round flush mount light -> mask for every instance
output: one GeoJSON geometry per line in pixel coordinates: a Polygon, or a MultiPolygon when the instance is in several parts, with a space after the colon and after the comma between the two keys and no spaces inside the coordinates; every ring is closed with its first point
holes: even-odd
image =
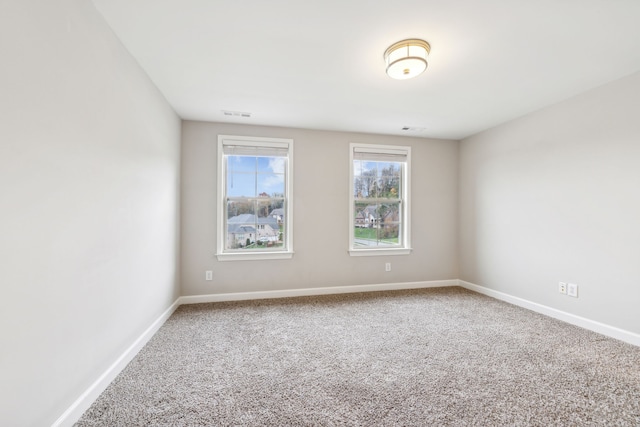
{"type": "Polygon", "coordinates": [[[386,67],[386,73],[391,77],[395,79],[407,79],[415,77],[425,71],[427,67],[427,57],[430,51],[430,46],[428,42],[418,39],[406,39],[398,42],[392,45],[385,51],[384,56],[386,67]]]}

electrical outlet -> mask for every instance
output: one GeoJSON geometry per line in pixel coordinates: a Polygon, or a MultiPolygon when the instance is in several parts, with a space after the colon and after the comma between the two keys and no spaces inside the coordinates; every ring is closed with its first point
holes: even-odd
{"type": "Polygon", "coordinates": [[[567,285],[567,295],[573,297],[578,297],[578,286],[577,284],[569,283],[567,285]]]}
{"type": "Polygon", "coordinates": [[[209,270],[210,271],[206,271],[205,277],[207,281],[209,281],[213,280],[213,272],[209,270]]]}
{"type": "Polygon", "coordinates": [[[385,265],[385,270],[386,272],[390,272],[391,270],[391,263],[387,262],[385,265]]]}
{"type": "Polygon", "coordinates": [[[564,282],[559,282],[558,287],[558,289],[559,293],[564,294],[568,293],[567,292],[567,284],[564,282]]]}

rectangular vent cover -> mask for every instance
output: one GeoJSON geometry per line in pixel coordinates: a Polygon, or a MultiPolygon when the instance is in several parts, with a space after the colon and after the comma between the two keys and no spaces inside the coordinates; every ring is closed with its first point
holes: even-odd
{"type": "Polygon", "coordinates": [[[222,111],[225,116],[240,117],[250,118],[251,117],[251,113],[247,112],[234,111],[222,110],[222,111]]]}

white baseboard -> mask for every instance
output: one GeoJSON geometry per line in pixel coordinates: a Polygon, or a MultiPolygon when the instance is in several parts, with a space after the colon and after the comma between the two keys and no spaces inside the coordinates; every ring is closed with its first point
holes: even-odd
{"type": "Polygon", "coordinates": [[[397,290],[458,286],[537,312],[640,347],[640,335],[568,313],[468,282],[456,279],[446,280],[345,286],[310,288],[283,290],[216,294],[189,296],[181,296],[157,319],[144,332],[53,424],[52,427],[63,427],[73,425],[151,338],[176,309],[179,305],[212,302],[235,301],[321,295],[397,290]]]}
{"type": "Polygon", "coordinates": [[[566,322],[631,344],[636,346],[640,346],[640,335],[635,333],[611,326],[592,320],[559,310],[550,307],[497,291],[465,281],[458,280],[460,286],[473,291],[507,302],[566,322]]]}
{"type": "Polygon", "coordinates": [[[368,285],[344,286],[300,289],[217,294],[180,297],[147,328],[135,341],[51,426],[53,427],[64,427],[73,425],[116,377],[136,355],[180,305],[198,303],[289,297],[362,292],[453,286],[458,286],[458,279],[449,280],[414,282],[368,285]]]}
{"type": "Polygon", "coordinates": [[[137,354],[158,330],[177,308],[180,304],[178,299],[157,318],[124,352],[64,413],[52,424],[52,427],[59,427],[70,426],[79,420],[82,415],[106,388],[137,354]]]}
{"type": "Polygon", "coordinates": [[[293,289],[289,290],[281,290],[215,294],[188,296],[183,296],[179,298],[180,304],[190,304],[214,302],[250,300],[292,297],[351,293],[380,291],[413,289],[454,286],[458,286],[458,279],[446,280],[411,282],[362,285],[326,287],[293,289]]]}

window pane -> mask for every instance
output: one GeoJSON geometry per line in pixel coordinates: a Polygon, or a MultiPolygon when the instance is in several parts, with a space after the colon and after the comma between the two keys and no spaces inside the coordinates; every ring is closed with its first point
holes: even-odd
{"type": "Polygon", "coordinates": [[[292,251],[291,230],[285,230],[292,218],[286,218],[286,206],[291,196],[288,173],[292,160],[293,141],[288,139],[263,138],[228,136],[218,135],[218,157],[221,161],[218,171],[219,183],[219,207],[218,260],[249,259],[271,259],[290,258],[288,251],[292,251]],[[256,257],[245,257],[239,253],[256,254],[256,257]],[[270,251],[274,254],[262,254],[270,251]]]}
{"type": "Polygon", "coordinates": [[[355,217],[354,220],[354,245],[357,247],[366,247],[395,246],[401,244],[400,238],[401,234],[401,225],[400,202],[394,202],[371,204],[361,201],[355,201],[354,206],[355,217]]]}
{"type": "Polygon", "coordinates": [[[362,174],[362,161],[360,160],[355,160],[353,161],[354,177],[360,177],[362,174]]]}
{"type": "Polygon", "coordinates": [[[284,231],[286,223],[283,199],[273,199],[257,200],[253,199],[245,201],[231,200],[227,202],[227,238],[226,249],[245,251],[272,249],[282,249],[284,245],[284,231]]]}
{"type": "Polygon", "coordinates": [[[285,234],[287,229],[286,225],[287,227],[286,219],[281,219],[283,220],[278,221],[278,240],[276,246],[282,248],[287,249],[285,245],[286,240],[286,236],[285,234]]]}
{"type": "Polygon", "coordinates": [[[257,229],[256,228],[255,206],[253,202],[245,201],[227,201],[227,232],[226,249],[248,249],[255,245],[257,229]]]}
{"type": "Polygon", "coordinates": [[[257,203],[257,242],[256,246],[258,249],[271,248],[277,247],[282,248],[283,245],[280,236],[280,229],[282,221],[278,222],[278,215],[273,213],[276,208],[273,207],[278,204],[271,200],[259,201],[257,203]]]}
{"type": "Polygon", "coordinates": [[[383,224],[379,230],[379,239],[380,237],[379,246],[391,246],[400,244],[400,228],[399,224],[383,224]]]}
{"type": "Polygon", "coordinates": [[[355,214],[354,225],[354,244],[359,247],[376,246],[378,245],[378,228],[377,205],[359,201],[360,202],[355,202],[354,209],[355,214]]]}
{"type": "Polygon", "coordinates": [[[228,219],[245,214],[254,214],[255,210],[255,207],[253,202],[245,200],[227,200],[227,217],[228,219]]]}
{"type": "Polygon", "coordinates": [[[402,165],[400,163],[392,162],[381,162],[378,164],[379,180],[379,197],[390,198],[400,198],[401,190],[401,183],[400,174],[402,165]]]}
{"type": "Polygon", "coordinates": [[[280,199],[276,200],[273,200],[270,206],[270,212],[269,216],[274,220],[277,225],[278,229],[277,236],[277,240],[274,244],[274,247],[282,248],[287,249],[285,244],[286,240],[285,231],[286,231],[287,219],[285,213],[286,211],[284,199],[280,199]]]}
{"type": "Polygon", "coordinates": [[[240,172],[250,172],[254,173],[256,169],[256,157],[247,156],[227,155],[227,168],[229,171],[240,172]]]}
{"type": "Polygon", "coordinates": [[[356,201],[354,208],[355,217],[354,222],[355,228],[372,228],[375,224],[375,205],[369,206],[366,202],[356,201]]]}
{"type": "Polygon", "coordinates": [[[261,157],[233,156],[229,155],[227,160],[228,164],[226,181],[227,185],[227,196],[234,197],[277,196],[283,196],[285,192],[285,173],[286,159],[282,157],[261,157]]]}
{"type": "MultiPolygon", "coordinates": [[[[406,183],[409,173],[411,148],[387,145],[351,144],[353,162],[352,167],[353,172],[351,193],[353,214],[350,220],[352,228],[351,232],[352,254],[359,256],[365,254],[367,249],[410,249],[409,210],[404,207],[409,205],[406,183]]],[[[368,251],[372,256],[394,252],[380,251],[368,251]]],[[[408,253],[408,251],[398,251],[398,253],[408,253]]]]}
{"type": "Polygon", "coordinates": [[[378,208],[379,218],[379,240],[385,244],[392,244],[394,245],[401,244],[400,237],[400,224],[401,226],[400,217],[400,203],[388,203],[384,204],[380,204],[378,208]]]}
{"type": "Polygon", "coordinates": [[[267,173],[284,174],[287,160],[285,157],[257,157],[257,171],[260,173],[267,173]]]}
{"type": "Polygon", "coordinates": [[[227,197],[256,197],[256,173],[246,173],[229,171],[227,175],[227,197]]]}
{"type": "Polygon", "coordinates": [[[359,198],[400,198],[401,194],[401,172],[402,164],[398,162],[383,162],[354,160],[354,197],[359,198]]]}
{"type": "Polygon", "coordinates": [[[284,195],[285,187],[285,178],[284,174],[264,173],[266,174],[258,174],[258,187],[257,191],[259,196],[280,196],[284,195]]]}
{"type": "Polygon", "coordinates": [[[354,160],[354,197],[359,198],[371,198],[376,197],[377,191],[376,192],[377,187],[376,166],[375,162],[364,161],[360,160],[354,160]]]}
{"type": "Polygon", "coordinates": [[[355,198],[362,198],[367,197],[368,191],[368,186],[365,181],[365,177],[363,174],[363,162],[360,160],[353,160],[354,176],[354,185],[353,194],[355,198]]]}

